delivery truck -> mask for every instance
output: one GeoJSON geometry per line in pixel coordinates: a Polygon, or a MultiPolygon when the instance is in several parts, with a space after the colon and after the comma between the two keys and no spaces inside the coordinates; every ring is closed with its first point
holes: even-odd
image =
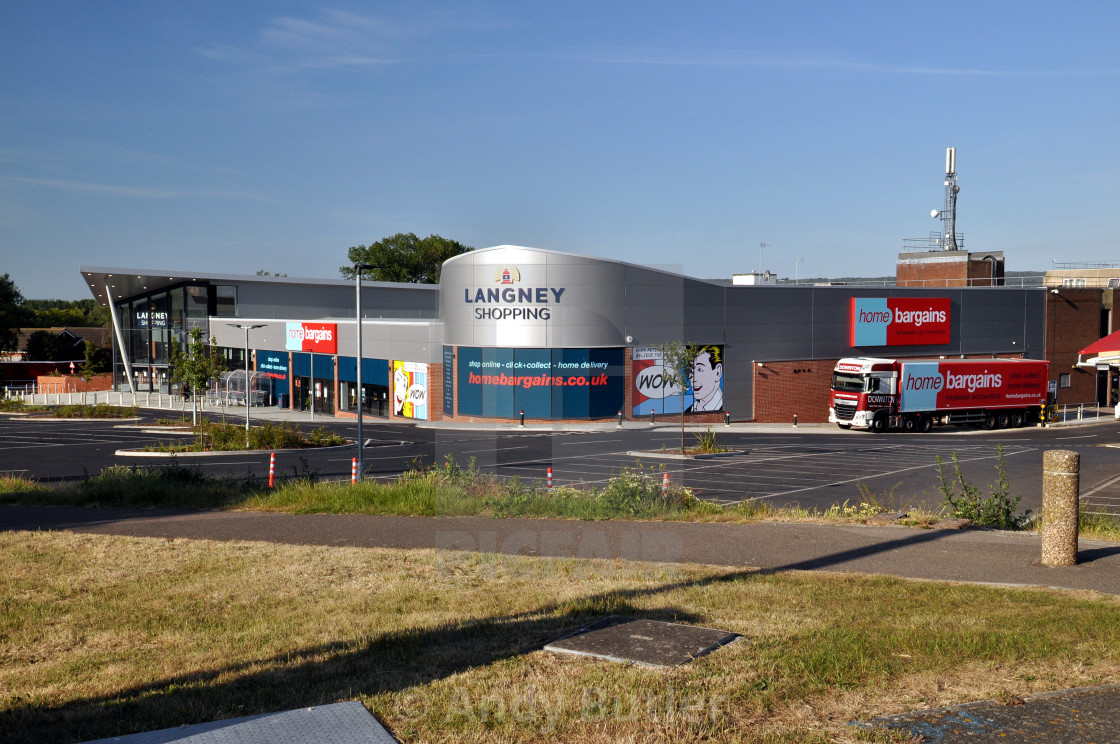
{"type": "Polygon", "coordinates": [[[855,428],[881,432],[893,429],[922,433],[930,431],[934,424],[979,425],[987,429],[1012,428],[1039,423],[1048,401],[1049,361],[1021,359],[894,359],[858,357],[839,359],[832,376],[829,420],[844,428],[855,428]]]}

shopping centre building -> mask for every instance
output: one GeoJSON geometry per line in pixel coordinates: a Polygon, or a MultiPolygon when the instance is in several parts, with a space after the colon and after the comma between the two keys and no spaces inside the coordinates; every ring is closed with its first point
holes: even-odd
{"type": "Polygon", "coordinates": [[[1092,400],[1102,385],[1097,376],[1074,366],[1078,349],[1111,331],[1111,290],[1002,286],[1002,254],[997,279],[915,286],[913,259],[908,257],[906,286],[737,285],[708,281],[617,261],[517,246],[502,246],[465,253],[444,263],[440,286],[362,282],[362,391],[358,391],[356,281],[173,272],[82,266],[80,270],[95,299],[113,309],[115,387],[171,392],[170,349],[196,327],[215,344],[231,370],[248,366],[266,382],[263,403],[306,408],[343,417],[354,415],[360,399],[366,413],[393,418],[466,421],[525,420],[538,421],[643,418],[686,411],[692,421],[791,421],[795,414],[804,422],[827,420],[829,378],[840,357],[1048,357],[1058,401],[1092,400]],[[683,391],[667,386],[657,345],[675,341],[699,346],[692,377],[683,391]]]}

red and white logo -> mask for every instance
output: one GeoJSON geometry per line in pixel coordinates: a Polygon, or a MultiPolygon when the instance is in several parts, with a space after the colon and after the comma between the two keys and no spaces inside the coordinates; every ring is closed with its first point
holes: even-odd
{"type": "Polygon", "coordinates": [[[337,353],[337,324],[309,323],[288,323],[286,326],[285,349],[295,351],[306,351],[329,354],[337,353]]]}

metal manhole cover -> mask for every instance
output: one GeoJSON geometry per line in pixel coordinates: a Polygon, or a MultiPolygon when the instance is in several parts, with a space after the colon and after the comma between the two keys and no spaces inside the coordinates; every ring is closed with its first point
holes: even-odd
{"type": "Polygon", "coordinates": [[[739,635],[728,631],[620,616],[611,616],[591,624],[546,645],[544,650],[552,652],[595,657],[615,661],[658,667],[668,667],[682,665],[738,639],[739,635]]]}

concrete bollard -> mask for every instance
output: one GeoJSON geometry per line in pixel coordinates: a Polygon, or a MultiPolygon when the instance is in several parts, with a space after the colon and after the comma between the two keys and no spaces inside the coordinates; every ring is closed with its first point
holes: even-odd
{"type": "Polygon", "coordinates": [[[1048,566],[1068,566],[1077,564],[1079,495],[1079,453],[1071,451],[1052,450],[1044,452],[1043,473],[1042,548],[1042,564],[1048,566]]]}

